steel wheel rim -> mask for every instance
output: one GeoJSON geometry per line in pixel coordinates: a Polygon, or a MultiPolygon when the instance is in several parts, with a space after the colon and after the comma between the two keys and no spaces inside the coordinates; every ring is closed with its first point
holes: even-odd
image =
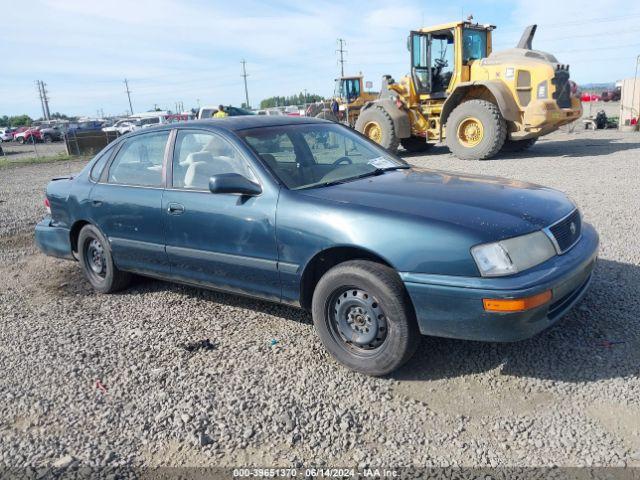
{"type": "Polygon", "coordinates": [[[86,265],[89,267],[88,272],[95,278],[99,280],[104,280],[107,273],[107,268],[104,248],[99,240],[95,238],[89,238],[87,242],[84,255],[86,265]]]}
{"type": "Polygon", "coordinates": [[[470,148],[478,145],[482,140],[484,136],[484,131],[482,123],[476,117],[467,117],[460,122],[457,129],[457,135],[460,142],[466,147],[470,148]]]}
{"type": "Polygon", "coordinates": [[[344,348],[353,353],[360,355],[370,355],[380,349],[388,337],[388,324],[386,316],[378,300],[364,289],[356,287],[345,287],[333,293],[329,299],[327,311],[327,320],[330,332],[336,341],[344,348]]]}
{"type": "Polygon", "coordinates": [[[372,121],[365,124],[364,130],[365,136],[378,143],[380,143],[382,139],[382,127],[376,122],[372,121]]]}

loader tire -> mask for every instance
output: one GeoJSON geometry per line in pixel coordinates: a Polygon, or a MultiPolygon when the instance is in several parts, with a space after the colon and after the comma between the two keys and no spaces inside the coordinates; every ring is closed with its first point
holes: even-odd
{"type": "Polygon", "coordinates": [[[521,152],[528,149],[533,146],[536,142],[538,138],[532,138],[525,140],[515,141],[507,139],[504,144],[502,148],[502,152],[508,153],[512,153],[521,152]]]}
{"type": "Polygon", "coordinates": [[[400,140],[401,144],[406,151],[412,153],[418,153],[427,151],[431,148],[432,144],[427,143],[425,139],[419,137],[411,136],[413,137],[404,138],[400,140]]]}
{"type": "Polygon", "coordinates": [[[381,107],[376,105],[361,112],[356,122],[355,127],[356,130],[380,145],[391,153],[396,153],[400,142],[396,133],[393,121],[388,113],[381,107]]]}
{"type": "Polygon", "coordinates": [[[485,100],[470,100],[460,104],[451,112],[446,125],[446,143],[452,153],[457,157],[464,160],[482,160],[490,158],[496,155],[504,145],[507,134],[507,125],[498,107],[494,104],[485,100]]]}

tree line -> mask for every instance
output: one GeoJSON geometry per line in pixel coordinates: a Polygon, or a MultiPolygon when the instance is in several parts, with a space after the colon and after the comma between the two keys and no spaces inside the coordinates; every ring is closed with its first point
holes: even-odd
{"type": "MultiPolygon", "coordinates": [[[[34,121],[30,116],[25,114],[26,115],[22,115],[8,116],[6,115],[0,116],[0,127],[12,127],[31,126],[34,121]]],[[[64,114],[58,112],[54,112],[56,113],[51,114],[50,118],[60,120],[75,120],[75,117],[70,117],[64,114]]],[[[44,119],[39,117],[38,121],[42,121],[44,119]]]]}
{"type": "Polygon", "coordinates": [[[311,103],[324,100],[323,96],[316,94],[309,94],[305,95],[302,91],[301,93],[288,96],[275,96],[264,99],[260,103],[260,109],[271,108],[280,106],[299,105],[303,105],[306,103],[311,103]]]}

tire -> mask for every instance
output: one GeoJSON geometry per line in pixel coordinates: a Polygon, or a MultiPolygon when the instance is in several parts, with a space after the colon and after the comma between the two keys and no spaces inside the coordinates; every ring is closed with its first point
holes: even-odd
{"type": "Polygon", "coordinates": [[[53,142],[53,138],[49,135],[45,135],[43,139],[44,143],[51,143],[53,142]]]}
{"type": "Polygon", "coordinates": [[[22,145],[23,143],[24,145],[25,141],[24,137],[19,137],[17,140],[18,143],[22,145]]]}
{"type": "Polygon", "coordinates": [[[470,100],[460,104],[451,112],[446,125],[446,143],[452,153],[457,157],[464,160],[481,160],[493,157],[500,151],[506,139],[507,133],[507,125],[498,107],[494,104],[485,100],[470,100]],[[467,131],[468,141],[460,139],[467,131]],[[481,127],[479,131],[477,125],[481,127]],[[476,133],[475,139],[472,137],[476,133]]]}
{"type": "Polygon", "coordinates": [[[338,122],[338,119],[334,113],[334,112],[328,109],[323,109],[323,110],[316,114],[314,118],[329,120],[334,122],[338,122]]]}
{"type": "Polygon", "coordinates": [[[525,140],[515,141],[506,139],[504,144],[502,148],[502,152],[511,153],[521,152],[528,149],[533,146],[536,142],[538,138],[532,138],[525,140]]]}
{"type": "Polygon", "coordinates": [[[395,126],[389,114],[380,105],[375,105],[361,111],[355,125],[356,130],[392,153],[396,153],[400,142],[395,131],[395,126]]]}
{"type": "Polygon", "coordinates": [[[339,264],[325,273],[314,290],[312,305],[313,322],[323,344],[336,360],[351,369],[364,374],[375,376],[385,375],[397,369],[411,358],[419,344],[420,336],[411,302],[399,277],[394,270],[384,265],[370,261],[354,260],[339,264]]]}
{"type": "Polygon", "coordinates": [[[102,234],[97,227],[90,225],[86,225],[81,230],[78,239],[78,255],[83,272],[94,289],[101,293],[112,293],[124,289],[129,285],[131,278],[131,274],[119,270],[114,264],[107,239],[102,234]]]}
{"type": "Polygon", "coordinates": [[[412,136],[412,137],[401,139],[400,143],[406,151],[413,153],[418,153],[427,151],[431,148],[432,144],[426,142],[424,138],[416,137],[412,136]]]}

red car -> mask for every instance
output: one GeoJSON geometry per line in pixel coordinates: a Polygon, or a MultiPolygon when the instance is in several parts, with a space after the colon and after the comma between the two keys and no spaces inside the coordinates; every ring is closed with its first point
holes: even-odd
{"type": "Polygon", "coordinates": [[[42,135],[37,127],[22,127],[15,132],[14,133],[14,140],[21,144],[37,142],[42,141],[42,135]]]}
{"type": "Polygon", "coordinates": [[[583,93],[581,96],[581,101],[584,102],[594,102],[601,101],[601,96],[596,94],[590,93],[583,93]]]}

